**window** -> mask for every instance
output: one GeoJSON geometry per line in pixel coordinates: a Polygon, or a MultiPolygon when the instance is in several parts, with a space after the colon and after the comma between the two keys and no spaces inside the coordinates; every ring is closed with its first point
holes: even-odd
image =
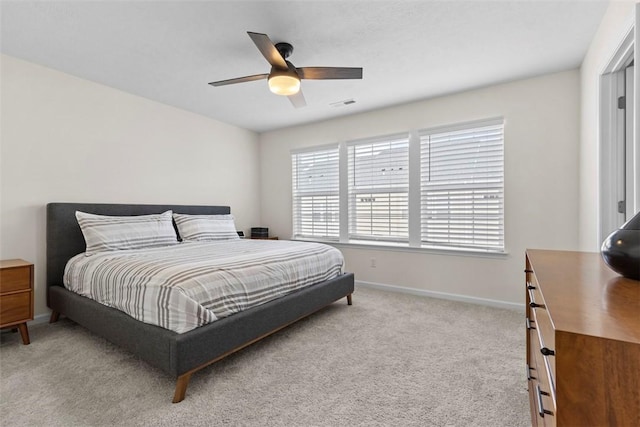
{"type": "Polygon", "coordinates": [[[445,246],[500,251],[504,250],[503,167],[503,125],[501,121],[494,124],[477,125],[444,132],[419,131],[421,162],[421,240],[424,245],[445,246]]]}
{"type": "Polygon", "coordinates": [[[340,143],[335,146],[320,148],[292,153],[293,179],[293,237],[356,243],[383,244],[408,247],[504,253],[504,157],[503,118],[434,129],[412,130],[402,134],[340,143]]]}
{"type": "Polygon", "coordinates": [[[348,149],[349,235],[349,239],[366,240],[385,240],[408,241],[408,189],[409,185],[408,166],[408,157],[409,141],[407,135],[403,136],[389,137],[374,141],[349,143],[348,149]]]}
{"type": "Polygon", "coordinates": [[[311,238],[331,240],[337,240],[339,236],[339,167],[338,147],[319,149],[313,151],[292,153],[293,211],[293,238],[311,238]]]}

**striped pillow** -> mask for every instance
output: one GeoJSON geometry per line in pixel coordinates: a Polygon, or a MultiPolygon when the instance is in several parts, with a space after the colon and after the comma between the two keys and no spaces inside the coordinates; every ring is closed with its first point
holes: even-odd
{"type": "Polygon", "coordinates": [[[233,215],[229,214],[225,215],[196,215],[178,214],[174,213],[173,217],[178,229],[179,234],[183,241],[204,241],[227,240],[239,239],[236,229],[233,215]]]}
{"type": "Polygon", "coordinates": [[[105,251],[145,248],[172,245],[178,243],[176,234],[172,221],[172,211],[167,211],[161,214],[130,216],[108,216],[92,214],[76,211],[76,217],[85,239],[86,245],[85,254],[88,256],[98,252],[105,251]]]}

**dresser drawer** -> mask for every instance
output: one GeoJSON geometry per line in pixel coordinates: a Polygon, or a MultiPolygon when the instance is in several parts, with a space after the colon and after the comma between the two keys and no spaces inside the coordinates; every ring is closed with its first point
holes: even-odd
{"type": "Polygon", "coordinates": [[[23,266],[8,268],[0,270],[0,293],[4,293],[22,290],[28,290],[31,286],[31,282],[32,266],[28,265],[23,266]]]}
{"type": "Polygon", "coordinates": [[[552,355],[555,354],[555,330],[551,320],[543,294],[543,292],[534,277],[532,283],[528,286],[528,290],[530,316],[535,323],[539,341],[542,352],[547,355],[548,364],[550,367],[552,377],[555,377],[556,372],[555,367],[555,357],[552,355]]]}
{"type": "Polygon", "coordinates": [[[536,363],[535,353],[534,355],[535,342],[537,335],[535,329],[529,329],[527,336],[527,345],[528,349],[526,369],[527,386],[529,393],[529,401],[531,412],[532,427],[536,427],[539,425],[545,425],[543,423],[539,424],[538,422],[539,418],[535,410],[536,406],[536,387],[538,383],[537,379],[539,375],[536,363]]]}
{"type": "Polygon", "coordinates": [[[532,412],[535,412],[535,419],[537,419],[537,425],[552,426],[556,425],[555,417],[556,409],[555,401],[550,384],[551,380],[547,364],[544,357],[540,351],[539,337],[537,333],[530,334],[530,359],[535,367],[535,371],[532,371],[533,380],[530,385],[530,396],[532,412]]]}
{"type": "Polygon", "coordinates": [[[546,309],[542,307],[538,307],[532,310],[532,315],[535,322],[537,331],[540,351],[540,353],[545,355],[549,362],[552,376],[555,376],[555,332],[548,313],[546,309]]]}
{"type": "Polygon", "coordinates": [[[537,343],[535,350],[534,350],[538,376],[538,381],[544,396],[548,396],[550,404],[545,404],[544,407],[549,410],[555,412],[556,407],[555,392],[555,378],[550,369],[549,356],[543,356],[540,350],[541,346],[537,343]]]}
{"type": "Polygon", "coordinates": [[[551,397],[547,394],[545,394],[543,386],[541,383],[536,382],[532,391],[534,404],[535,418],[537,422],[537,426],[554,427],[557,425],[555,413],[551,401],[551,397]]]}
{"type": "Polygon", "coordinates": [[[7,326],[13,323],[19,323],[24,322],[33,318],[31,308],[31,291],[21,292],[2,296],[0,300],[0,325],[7,326]]]}

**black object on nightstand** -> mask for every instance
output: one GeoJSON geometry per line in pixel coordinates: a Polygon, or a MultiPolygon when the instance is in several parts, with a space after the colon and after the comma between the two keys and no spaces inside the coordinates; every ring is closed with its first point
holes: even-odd
{"type": "Polygon", "coordinates": [[[254,239],[265,239],[269,237],[269,229],[265,227],[252,227],[251,230],[251,238],[254,239]]]}

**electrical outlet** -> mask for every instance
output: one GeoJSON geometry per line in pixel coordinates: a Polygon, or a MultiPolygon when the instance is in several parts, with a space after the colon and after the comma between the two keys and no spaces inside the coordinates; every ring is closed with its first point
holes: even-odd
{"type": "Polygon", "coordinates": [[[370,261],[370,267],[372,268],[376,268],[376,260],[375,258],[371,258],[370,261]]]}

